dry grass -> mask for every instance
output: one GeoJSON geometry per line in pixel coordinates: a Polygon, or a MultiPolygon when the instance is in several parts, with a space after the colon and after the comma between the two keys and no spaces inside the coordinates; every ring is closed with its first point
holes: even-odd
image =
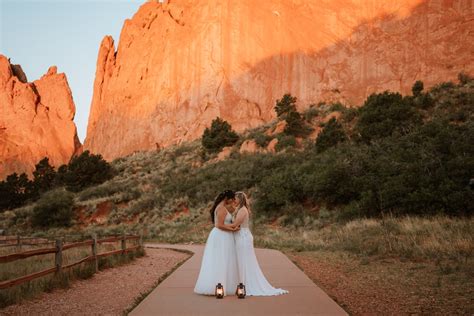
{"type": "Polygon", "coordinates": [[[454,260],[447,260],[441,265],[429,260],[403,261],[396,258],[383,259],[372,257],[363,257],[338,251],[312,251],[289,254],[290,258],[317,284],[346,310],[350,315],[472,315],[474,311],[474,280],[471,267],[470,271],[454,260]]]}
{"type": "Polygon", "coordinates": [[[474,219],[440,217],[431,218],[409,217],[397,218],[389,217],[382,219],[358,219],[344,224],[333,223],[321,228],[301,228],[291,229],[266,225],[265,229],[255,230],[258,244],[262,246],[287,250],[303,251],[308,250],[323,250],[344,251],[363,256],[398,257],[409,259],[425,258],[437,260],[448,259],[454,259],[466,262],[473,259],[474,251],[474,219]]]}

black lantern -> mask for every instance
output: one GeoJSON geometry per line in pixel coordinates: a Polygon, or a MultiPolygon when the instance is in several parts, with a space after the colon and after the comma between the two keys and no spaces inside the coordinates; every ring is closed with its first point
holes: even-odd
{"type": "Polygon", "coordinates": [[[224,288],[221,283],[218,283],[216,286],[215,294],[216,298],[221,299],[224,297],[224,288]]]}
{"type": "Polygon", "coordinates": [[[236,294],[239,299],[244,299],[246,295],[246,291],[245,286],[243,283],[239,283],[239,285],[238,285],[236,290],[236,294]]]}

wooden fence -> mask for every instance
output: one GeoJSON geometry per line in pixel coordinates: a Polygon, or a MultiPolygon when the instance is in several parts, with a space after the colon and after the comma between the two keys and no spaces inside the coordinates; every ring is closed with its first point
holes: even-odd
{"type": "MultiPolygon", "coordinates": [[[[0,256],[0,264],[40,255],[50,254],[55,253],[55,266],[47,269],[24,276],[13,279],[0,282],[0,289],[4,289],[27,282],[40,277],[53,273],[58,273],[63,270],[71,268],[84,262],[94,262],[95,272],[98,272],[98,262],[99,258],[119,254],[123,255],[129,252],[135,251],[139,249],[143,249],[143,240],[141,235],[130,235],[116,236],[99,239],[94,235],[92,239],[73,243],[65,243],[60,239],[56,239],[54,247],[36,249],[0,256]],[[62,265],[63,251],[68,249],[85,246],[91,246],[91,255],[73,263],[66,265],[62,265]],[[98,245],[103,243],[121,241],[121,249],[106,252],[102,253],[98,253],[98,245]],[[127,240],[134,240],[138,239],[138,245],[127,248],[126,243],[127,240]]],[[[52,244],[52,241],[47,242],[52,244]]]]}
{"type": "Polygon", "coordinates": [[[20,251],[23,246],[34,246],[50,244],[54,244],[54,240],[49,240],[45,238],[30,237],[12,236],[8,236],[0,240],[0,248],[7,247],[17,247],[18,251],[19,249],[20,251]]]}

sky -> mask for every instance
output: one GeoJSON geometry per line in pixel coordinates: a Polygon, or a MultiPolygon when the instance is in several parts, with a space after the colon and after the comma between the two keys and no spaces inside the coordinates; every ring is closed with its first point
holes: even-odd
{"type": "Polygon", "coordinates": [[[100,44],[105,35],[112,35],[117,46],[124,19],[131,18],[145,0],[0,0],[0,53],[11,59],[11,64],[20,64],[30,83],[46,73],[50,66],[56,65],[59,72],[65,72],[72,93],[76,108],[75,121],[81,143],[85,139],[95,76],[97,57],[100,44]]]}

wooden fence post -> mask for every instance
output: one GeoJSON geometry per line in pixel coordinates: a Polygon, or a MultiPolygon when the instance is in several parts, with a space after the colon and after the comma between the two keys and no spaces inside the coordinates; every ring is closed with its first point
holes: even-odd
{"type": "Polygon", "coordinates": [[[20,235],[17,235],[17,248],[19,252],[20,252],[22,248],[21,239],[20,235]]]}
{"type": "Polygon", "coordinates": [[[56,271],[57,273],[61,272],[62,266],[62,250],[63,244],[61,239],[57,239],[56,242],[56,246],[55,263],[56,271]]]}
{"type": "Polygon", "coordinates": [[[97,246],[97,235],[95,234],[92,235],[93,240],[92,249],[92,256],[94,256],[95,273],[96,272],[98,272],[98,260],[97,253],[98,255],[97,246]]]}
{"type": "Polygon", "coordinates": [[[122,255],[126,254],[125,253],[126,247],[126,234],[124,233],[122,237],[121,243],[122,255]]]}
{"type": "Polygon", "coordinates": [[[140,234],[139,237],[139,244],[140,250],[143,250],[143,234],[140,234]]]}

